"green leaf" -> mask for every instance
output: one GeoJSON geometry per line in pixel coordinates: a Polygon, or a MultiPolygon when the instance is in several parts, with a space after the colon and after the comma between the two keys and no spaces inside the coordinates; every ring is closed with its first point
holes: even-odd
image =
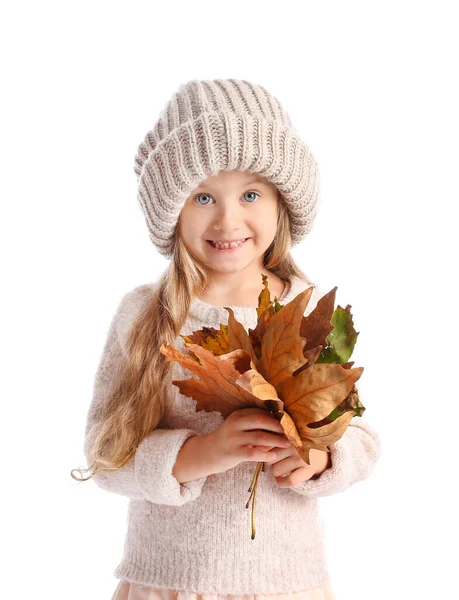
{"type": "Polygon", "coordinates": [[[354,327],[352,315],[350,311],[352,305],[347,305],[345,309],[338,305],[333,314],[330,322],[333,326],[332,330],[328,335],[326,339],[327,344],[322,350],[315,363],[333,363],[340,364],[348,362],[353,350],[359,334],[354,327]]]}

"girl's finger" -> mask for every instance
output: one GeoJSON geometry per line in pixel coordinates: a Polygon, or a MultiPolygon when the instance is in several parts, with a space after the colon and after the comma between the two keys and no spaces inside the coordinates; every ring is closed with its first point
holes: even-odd
{"type": "Polygon", "coordinates": [[[279,458],[279,454],[276,461],[271,467],[272,474],[276,477],[283,477],[301,466],[296,458],[289,455],[285,458],[279,458]]]}

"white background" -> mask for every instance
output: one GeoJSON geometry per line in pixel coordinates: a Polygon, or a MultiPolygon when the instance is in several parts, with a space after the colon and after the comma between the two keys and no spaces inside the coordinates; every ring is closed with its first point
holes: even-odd
{"type": "Polygon", "coordinates": [[[359,338],[352,359],[366,370],[358,382],[366,418],[382,436],[383,453],[371,477],[340,494],[319,500],[327,531],[326,548],[333,588],[338,600],[459,598],[457,579],[457,437],[456,314],[458,163],[458,23],[454,2],[254,2],[92,2],[17,2],[1,8],[2,92],[1,128],[2,380],[2,598],[109,599],[118,583],[112,575],[122,555],[128,499],[102,490],[92,482],[79,484],[70,477],[71,469],[84,465],[83,434],[95,370],[113,312],[123,294],[139,284],[156,280],[167,264],[151,244],[136,197],[134,158],[137,148],[178,85],[191,79],[238,78],[260,83],[280,99],[321,166],[321,204],[313,231],[293,255],[305,272],[326,291],[337,285],[337,303],[351,305],[359,338]]]}

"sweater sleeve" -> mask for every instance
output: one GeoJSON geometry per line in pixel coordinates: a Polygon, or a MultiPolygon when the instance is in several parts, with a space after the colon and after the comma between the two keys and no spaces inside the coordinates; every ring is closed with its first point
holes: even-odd
{"type": "Polygon", "coordinates": [[[379,436],[363,417],[354,416],[340,439],[329,446],[331,454],[331,467],[327,469],[316,479],[310,479],[288,489],[309,497],[328,496],[342,492],[354,484],[368,477],[373,470],[381,454],[381,444],[379,436]]]}
{"type": "MultiPolygon", "coordinates": [[[[207,476],[184,483],[179,483],[172,472],[180,449],[187,439],[198,434],[191,429],[168,429],[154,428],[140,443],[128,462],[117,470],[100,472],[92,478],[98,486],[108,491],[135,499],[146,499],[154,503],[179,506],[191,501],[200,495],[207,476]]],[[[92,398],[87,415],[84,445],[84,453],[89,466],[92,461],[88,455],[99,429],[101,410],[105,399],[117,383],[118,378],[122,375],[126,357],[122,342],[122,330],[127,331],[126,320],[132,323],[132,314],[145,292],[146,285],[138,287],[124,295],[111,322],[96,374],[94,384],[92,398]]]]}

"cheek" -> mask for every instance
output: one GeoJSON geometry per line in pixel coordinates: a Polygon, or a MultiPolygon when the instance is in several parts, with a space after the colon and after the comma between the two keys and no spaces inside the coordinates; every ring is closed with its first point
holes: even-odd
{"type": "Polygon", "coordinates": [[[180,232],[183,238],[190,241],[197,237],[200,237],[202,232],[206,226],[206,222],[202,215],[196,215],[194,211],[188,207],[184,207],[181,212],[180,232]]]}
{"type": "Polygon", "coordinates": [[[257,231],[261,239],[272,239],[276,233],[277,229],[277,212],[274,210],[268,210],[270,211],[259,214],[254,222],[255,231],[257,231]]]}

